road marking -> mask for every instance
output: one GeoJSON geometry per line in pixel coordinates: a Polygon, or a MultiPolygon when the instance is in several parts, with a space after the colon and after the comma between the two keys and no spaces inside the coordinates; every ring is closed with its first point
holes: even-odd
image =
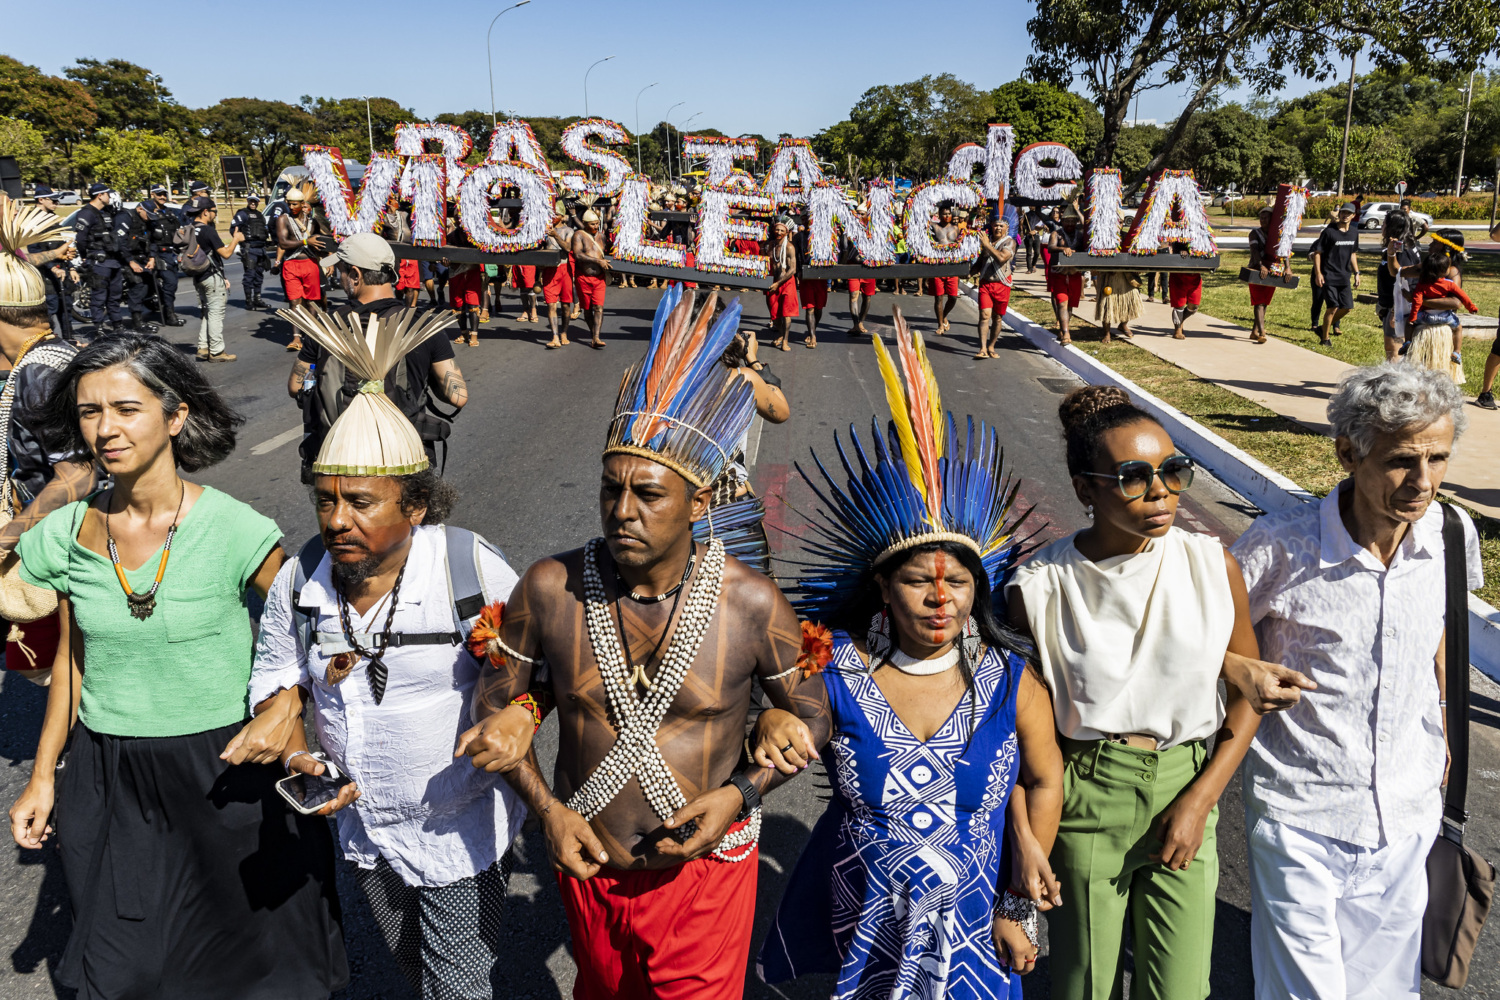
{"type": "Polygon", "coordinates": [[[250,453],[256,456],[263,455],[275,450],[288,443],[301,438],[304,433],[303,428],[297,427],[286,431],[254,446],[250,449],[250,453]]]}
{"type": "Polygon", "coordinates": [[[747,470],[755,466],[764,421],[758,413],[754,418],[748,437],[745,452],[745,465],[747,470]]]}

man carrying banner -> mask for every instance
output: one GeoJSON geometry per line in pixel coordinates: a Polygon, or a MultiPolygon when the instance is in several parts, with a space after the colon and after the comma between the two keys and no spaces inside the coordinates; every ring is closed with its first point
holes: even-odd
{"type": "Polygon", "coordinates": [[[772,236],[766,252],[770,260],[771,288],[766,291],[767,305],[775,336],[772,346],[785,351],[791,351],[789,340],[790,323],[799,312],[796,277],[798,269],[797,252],[789,237],[790,221],[786,216],[777,216],[772,227],[772,236]]]}
{"type": "Polygon", "coordinates": [[[658,305],[650,349],[624,377],[604,452],[600,502],[604,537],[531,566],[510,594],[487,669],[476,686],[471,752],[505,730],[504,710],[539,677],[548,676],[562,727],[553,787],[542,777],[534,750],[507,778],[539,818],[564,896],[578,969],[574,998],[651,997],[667,1000],[740,1000],[754,914],[761,795],[782,779],[779,771],[747,763],[742,748],[754,677],[775,705],[798,714],[821,743],[831,731],[824,685],[803,675],[802,632],[795,614],[772,581],[729,555],[711,527],[707,544],[694,541],[693,523],[708,516],[712,488],[754,412],[754,388],[718,361],[736,332],[741,307],[733,301],[710,329],[716,294],[694,316],[694,293],[669,286],[658,305]]]}
{"type": "MultiPolygon", "coordinates": [[[[958,277],[954,275],[929,278],[929,289],[934,301],[934,314],[937,321],[937,335],[945,334],[950,327],[947,317],[956,304],[958,293],[958,277]]],[[[938,222],[930,227],[932,240],[935,246],[956,245],[964,236],[964,226],[955,222],[951,208],[946,204],[938,209],[938,222]]]]}
{"type": "Polygon", "coordinates": [[[602,338],[602,323],[607,284],[605,275],[612,269],[605,257],[600,231],[600,217],[595,210],[589,209],[581,216],[582,228],[572,236],[571,249],[577,270],[577,284],[582,307],[587,310],[587,321],[591,336],[590,347],[602,350],[606,345],[602,338]]]}
{"type": "MultiPolygon", "coordinates": [[[[310,213],[305,193],[294,185],[286,191],[287,213],[278,217],[275,222],[275,237],[277,245],[283,252],[281,275],[288,307],[294,307],[301,301],[313,308],[321,308],[322,293],[320,268],[316,257],[322,251],[331,249],[332,238],[321,234],[318,221],[310,213]]],[[[295,334],[287,349],[300,351],[302,346],[299,334],[295,334]]]]}

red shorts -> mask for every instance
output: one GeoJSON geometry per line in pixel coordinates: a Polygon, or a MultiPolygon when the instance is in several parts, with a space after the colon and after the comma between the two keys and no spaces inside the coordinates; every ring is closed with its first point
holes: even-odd
{"type": "Polygon", "coordinates": [[[849,279],[849,293],[870,296],[877,294],[877,279],[871,278],[864,278],[862,279],[849,279]]]}
{"type": "Polygon", "coordinates": [[[5,669],[10,670],[50,670],[60,643],[60,612],[55,611],[50,615],[31,623],[15,625],[0,620],[0,627],[8,635],[13,627],[20,633],[16,641],[5,640],[5,669]]]}
{"type": "Polygon", "coordinates": [[[571,304],[573,300],[572,281],[571,271],[566,261],[555,267],[545,268],[542,273],[544,302],[550,305],[558,303],[571,304]]]}
{"type": "Polygon", "coordinates": [[[513,288],[521,288],[530,289],[536,287],[536,265],[515,265],[510,268],[510,280],[513,288]]]}
{"type": "Polygon", "coordinates": [[[1268,305],[1272,300],[1276,291],[1275,287],[1266,285],[1250,284],[1249,289],[1250,301],[1252,305],[1268,305]]]}
{"type": "Polygon", "coordinates": [[[800,311],[795,280],[788,280],[775,290],[766,292],[767,305],[772,321],[783,318],[795,318],[800,311]]]}
{"type": "Polygon", "coordinates": [[[576,279],[583,308],[590,309],[597,307],[602,308],[605,303],[607,284],[604,278],[591,276],[579,275],[576,279]]]}
{"type": "Polygon", "coordinates": [[[1168,279],[1169,300],[1172,308],[1180,309],[1190,305],[1197,306],[1201,304],[1202,282],[1201,274],[1171,273],[1168,279]]]}
{"type": "Polygon", "coordinates": [[[828,284],[826,279],[799,281],[799,293],[803,309],[815,309],[820,310],[826,307],[828,299],[828,284]]]}
{"type": "Polygon", "coordinates": [[[482,294],[483,270],[477,266],[463,272],[450,275],[448,286],[452,308],[460,309],[466,306],[480,307],[482,294]]]}
{"type": "Polygon", "coordinates": [[[979,288],[979,304],[981,310],[998,310],[999,314],[1003,316],[1007,310],[1012,288],[1001,282],[983,282],[979,288]]]}
{"type": "Polygon", "coordinates": [[[958,296],[959,276],[947,276],[928,279],[929,294],[935,297],[944,296],[958,296]]]}
{"type": "MultiPolygon", "coordinates": [[[[668,286],[675,285],[680,285],[684,288],[691,288],[695,289],[699,287],[697,282],[691,281],[681,281],[674,279],[667,282],[668,286]]],[[[684,267],[691,269],[696,269],[695,255],[691,250],[685,254],[684,267]]]]}
{"type": "Polygon", "coordinates": [[[404,259],[398,262],[398,280],[396,286],[397,291],[420,288],[420,263],[414,259],[404,259]]]}
{"type": "Polygon", "coordinates": [[[748,239],[737,239],[733,241],[734,253],[746,255],[760,255],[760,246],[757,241],[748,239]]]}
{"type": "Polygon", "coordinates": [[[321,291],[321,275],[318,263],[308,258],[295,258],[282,262],[282,279],[284,291],[288,302],[303,300],[320,300],[322,296],[321,291]]]}
{"type": "Polygon", "coordinates": [[[1079,273],[1070,274],[1064,273],[1058,273],[1048,278],[1048,288],[1053,297],[1061,304],[1070,304],[1075,306],[1081,303],[1083,291],[1083,275],[1079,273]]]}
{"type": "Polygon", "coordinates": [[[574,958],[578,968],[573,1000],[617,998],[665,1000],[740,1000],[744,994],[744,980],[754,921],[758,852],[742,863],[725,863],[708,857],[667,869],[628,871],[606,868],[589,880],[579,881],[559,872],[558,880],[570,927],[574,958]]]}

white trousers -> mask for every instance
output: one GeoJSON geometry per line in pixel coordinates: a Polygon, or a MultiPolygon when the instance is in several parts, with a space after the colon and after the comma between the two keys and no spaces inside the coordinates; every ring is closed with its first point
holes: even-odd
{"type": "Polygon", "coordinates": [[[1421,923],[1428,896],[1425,861],[1437,833],[1413,834],[1379,849],[1362,848],[1270,820],[1250,812],[1247,816],[1252,913],[1252,957],[1256,1000],[1382,1000],[1420,996],[1421,923]]]}

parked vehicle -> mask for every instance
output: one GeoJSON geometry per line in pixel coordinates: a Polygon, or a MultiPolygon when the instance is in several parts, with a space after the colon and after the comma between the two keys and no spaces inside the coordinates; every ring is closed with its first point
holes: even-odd
{"type": "MultiPolygon", "coordinates": [[[[1387,214],[1399,209],[1399,204],[1391,202],[1376,202],[1365,206],[1361,218],[1360,227],[1367,230],[1380,230],[1384,225],[1387,214]]],[[[1433,224],[1433,216],[1413,210],[1408,213],[1417,231],[1417,236],[1425,233],[1433,224]]]]}

